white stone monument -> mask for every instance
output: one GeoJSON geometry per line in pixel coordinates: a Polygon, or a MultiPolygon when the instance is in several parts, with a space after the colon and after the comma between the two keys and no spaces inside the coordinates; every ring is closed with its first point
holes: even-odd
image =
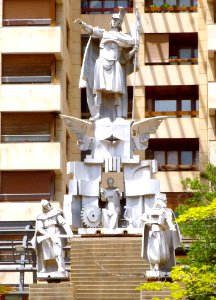
{"type": "MultiPolygon", "coordinates": [[[[121,27],[124,16],[124,9],[120,8],[119,13],[112,15],[110,31],[88,25],[79,19],[75,20],[90,37],[85,53],[80,79],[80,86],[86,86],[87,100],[91,116],[90,121],[83,120],[70,116],[61,115],[70,133],[76,135],[78,148],[83,151],[89,150],[90,154],[86,156],[83,162],[78,161],[68,162],[67,171],[73,177],[69,181],[69,191],[64,200],[64,212],[69,224],[78,229],[79,234],[95,234],[99,232],[103,234],[119,234],[127,232],[131,234],[140,234],[151,224],[153,232],[156,227],[161,230],[161,225],[153,226],[153,224],[148,222],[148,218],[152,217],[152,211],[158,209],[156,205],[160,191],[160,181],[152,177],[157,171],[157,160],[147,160],[141,161],[138,155],[134,155],[135,150],[146,151],[150,134],[154,134],[161,123],[166,117],[147,118],[142,120],[126,119],[128,102],[126,76],[138,70],[137,56],[139,47],[139,15],[136,9],[136,16],[135,25],[129,34],[121,33],[121,27]],[[102,172],[123,173],[123,182],[124,190],[120,192],[119,188],[114,186],[113,179],[109,178],[108,187],[101,187],[102,172]],[[126,202],[125,211],[121,205],[122,192],[126,202]],[[119,226],[121,215],[127,225],[119,226]],[[107,203],[103,208],[103,201],[107,203]]],[[[149,249],[148,257],[154,272],[160,272],[162,263],[153,261],[149,249]]],[[[167,208],[165,219],[170,230],[174,229],[169,217],[167,208]]],[[[150,238],[146,240],[149,246],[155,247],[150,238]]],[[[143,250],[147,244],[143,243],[143,250]]],[[[170,252],[170,257],[174,254],[170,252]]],[[[173,259],[170,265],[174,263],[173,259]]]]}

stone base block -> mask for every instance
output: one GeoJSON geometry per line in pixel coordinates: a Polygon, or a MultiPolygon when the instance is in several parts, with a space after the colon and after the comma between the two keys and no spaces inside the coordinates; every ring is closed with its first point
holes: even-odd
{"type": "Polygon", "coordinates": [[[143,229],[141,228],[117,228],[113,229],[109,228],[79,228],[78,230],[78,234],[81,235],[94,235],[98,234],[105,235],[123,235],[121,234],[128,235],[126,234],[133,235],[142,235],[143,231],[143,229]]]}
{"type": "Polygon", "coordinates": [[[40,281],[60,281],[58,282],[63,281],[69,281],[69,276],[67,271],[63,271],[65,272],[53,272],[47,273],[43,272],[45,273],[39,272],[37,274],[37,280],[40,281]]]}
{"type": "Polygon", "coordinates": [[[166,272],[158,271],[150,270],[152,271],[146,271],[146,277],[149,278],[163,278],[165,277],[170,278],[170,272],[166,272]]]}

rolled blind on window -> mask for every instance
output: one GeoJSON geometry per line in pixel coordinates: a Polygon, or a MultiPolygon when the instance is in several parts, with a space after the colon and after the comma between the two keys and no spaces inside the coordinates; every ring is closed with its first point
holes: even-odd
{"type": "Polygon", "coordinates": [[[169,60],[169,34],[146,34],[145,37],[145,62],[148,63],[157,63],[168,62],[169,60]]]}
{"type": "Polygon", "coordinates": [[[50,199],[52,196],[54,180],[53,172],[47,171],[3,171],[0,175],[1,182],[0,193],[0,197],[1,201],[18,201],[39,200],[42,198],[50,199]]]}
{"type": "Polygon", "coordinates": [[[52,66],[55,61],[54,56],[50,54],[10,54],[8,55],[2,55],[2,76],[51,76],[52,68],[52,66]]]}
{"type": "Polygon", "coordinates": [[[55,3],[55,1],[51,0],[4,0],[3,3],[3,19],[53,19],[53,11],[54,7],[53,2],[55,3]]]}
{"type": "Polygon", "coordinates": [[[2,135],[6,135],[27,134],[50,134],[52,125],[53,117],[51,113],[2,113],[2,121],[1,125],[2,135]]]}

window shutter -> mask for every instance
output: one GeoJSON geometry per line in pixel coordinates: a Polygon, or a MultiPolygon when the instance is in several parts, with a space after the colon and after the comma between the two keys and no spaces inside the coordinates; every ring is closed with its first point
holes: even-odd
{"type": "Polygon", "coordinates": [[[2,113],[2,133],[3,135],[18,134],[50,134],[51,125],[52,121],[52,115],[49,113],[2,113]]]}
{"type": "Polygon", "coordinates": [[[52,66],[52,65],[54,61],[54,56],[49,54],[13,54],[9,55],[3,55],[2,58],[2,76],[51,76],[52,66]]]}
{"type": "Polygon", "coordinates": [[[55,0],[30,0],[32,1],[26,0],[3,0],[3,21],[4,25],[11,25],[15,24],[20,25],[35,25],[40,24],[40,19],[43,24],[50,24],[52,19],[53,22],[55,18],[55,0]],[[47,20],[47,22],[43,23],[42,19],[43,20],[47,20]],[[14,23],[17,21],[19,23],[14,23]],[[32,21],[35,20],[35,22],[32,21]]]}
{"type": "Polygon", "coordinates": [[[53,190],[54,179],[53,172],[47,171],[13,171],[9,172],[5,171],[6,172],[1,172],[1,190],[0,199],[2,201],[26,201],[39,200],[42,198],[51,199],[53,190]]]}
{"type": "Polygon", "coordinates": [[[46,142],[53,141],[54,136],[53,134],[54,118],[53,114],[49,113],[2,113],[2,120],[1,125],[2,129],[1,134],[1,138],[2,142],[46,142]]]}
{"type": "Polygon", "coordinates": [[[168,62],[169,60],[169,35],[167,34],[146,34],[145,37],[145,62],[148,63],[159,63],[168,62]]]}

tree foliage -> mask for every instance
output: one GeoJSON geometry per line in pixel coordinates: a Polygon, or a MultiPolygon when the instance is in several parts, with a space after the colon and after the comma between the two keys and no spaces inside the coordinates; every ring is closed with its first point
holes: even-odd
{"type": "Polygon", "coordinates": [[[0,295],[9,293],[10,292],[14,291],[14,287],[8,286],[0,285],[0,295]]]}
{"type": "Polygon", "coordinates": [[[144,290],[156,290],[156,285],[160,285],[164,284],[163,288],[168,288],[171,292],[171,299],[177,299],[210,300],[216,299],[216,167],[210,164],[206,166],[206,171],[198,177],[193,179],[187,178],[182,182],[184,189],[192,194],[177,209],[178,216],[177,221],[180,227],[181,233],[184,237],[188,237],[192,239],[188,253],[187,258],[181,261],[181,266],[174,267],[171,273],[173,281],[169,286],[163,283],[146,283],[138,288],[144,290]]]}

